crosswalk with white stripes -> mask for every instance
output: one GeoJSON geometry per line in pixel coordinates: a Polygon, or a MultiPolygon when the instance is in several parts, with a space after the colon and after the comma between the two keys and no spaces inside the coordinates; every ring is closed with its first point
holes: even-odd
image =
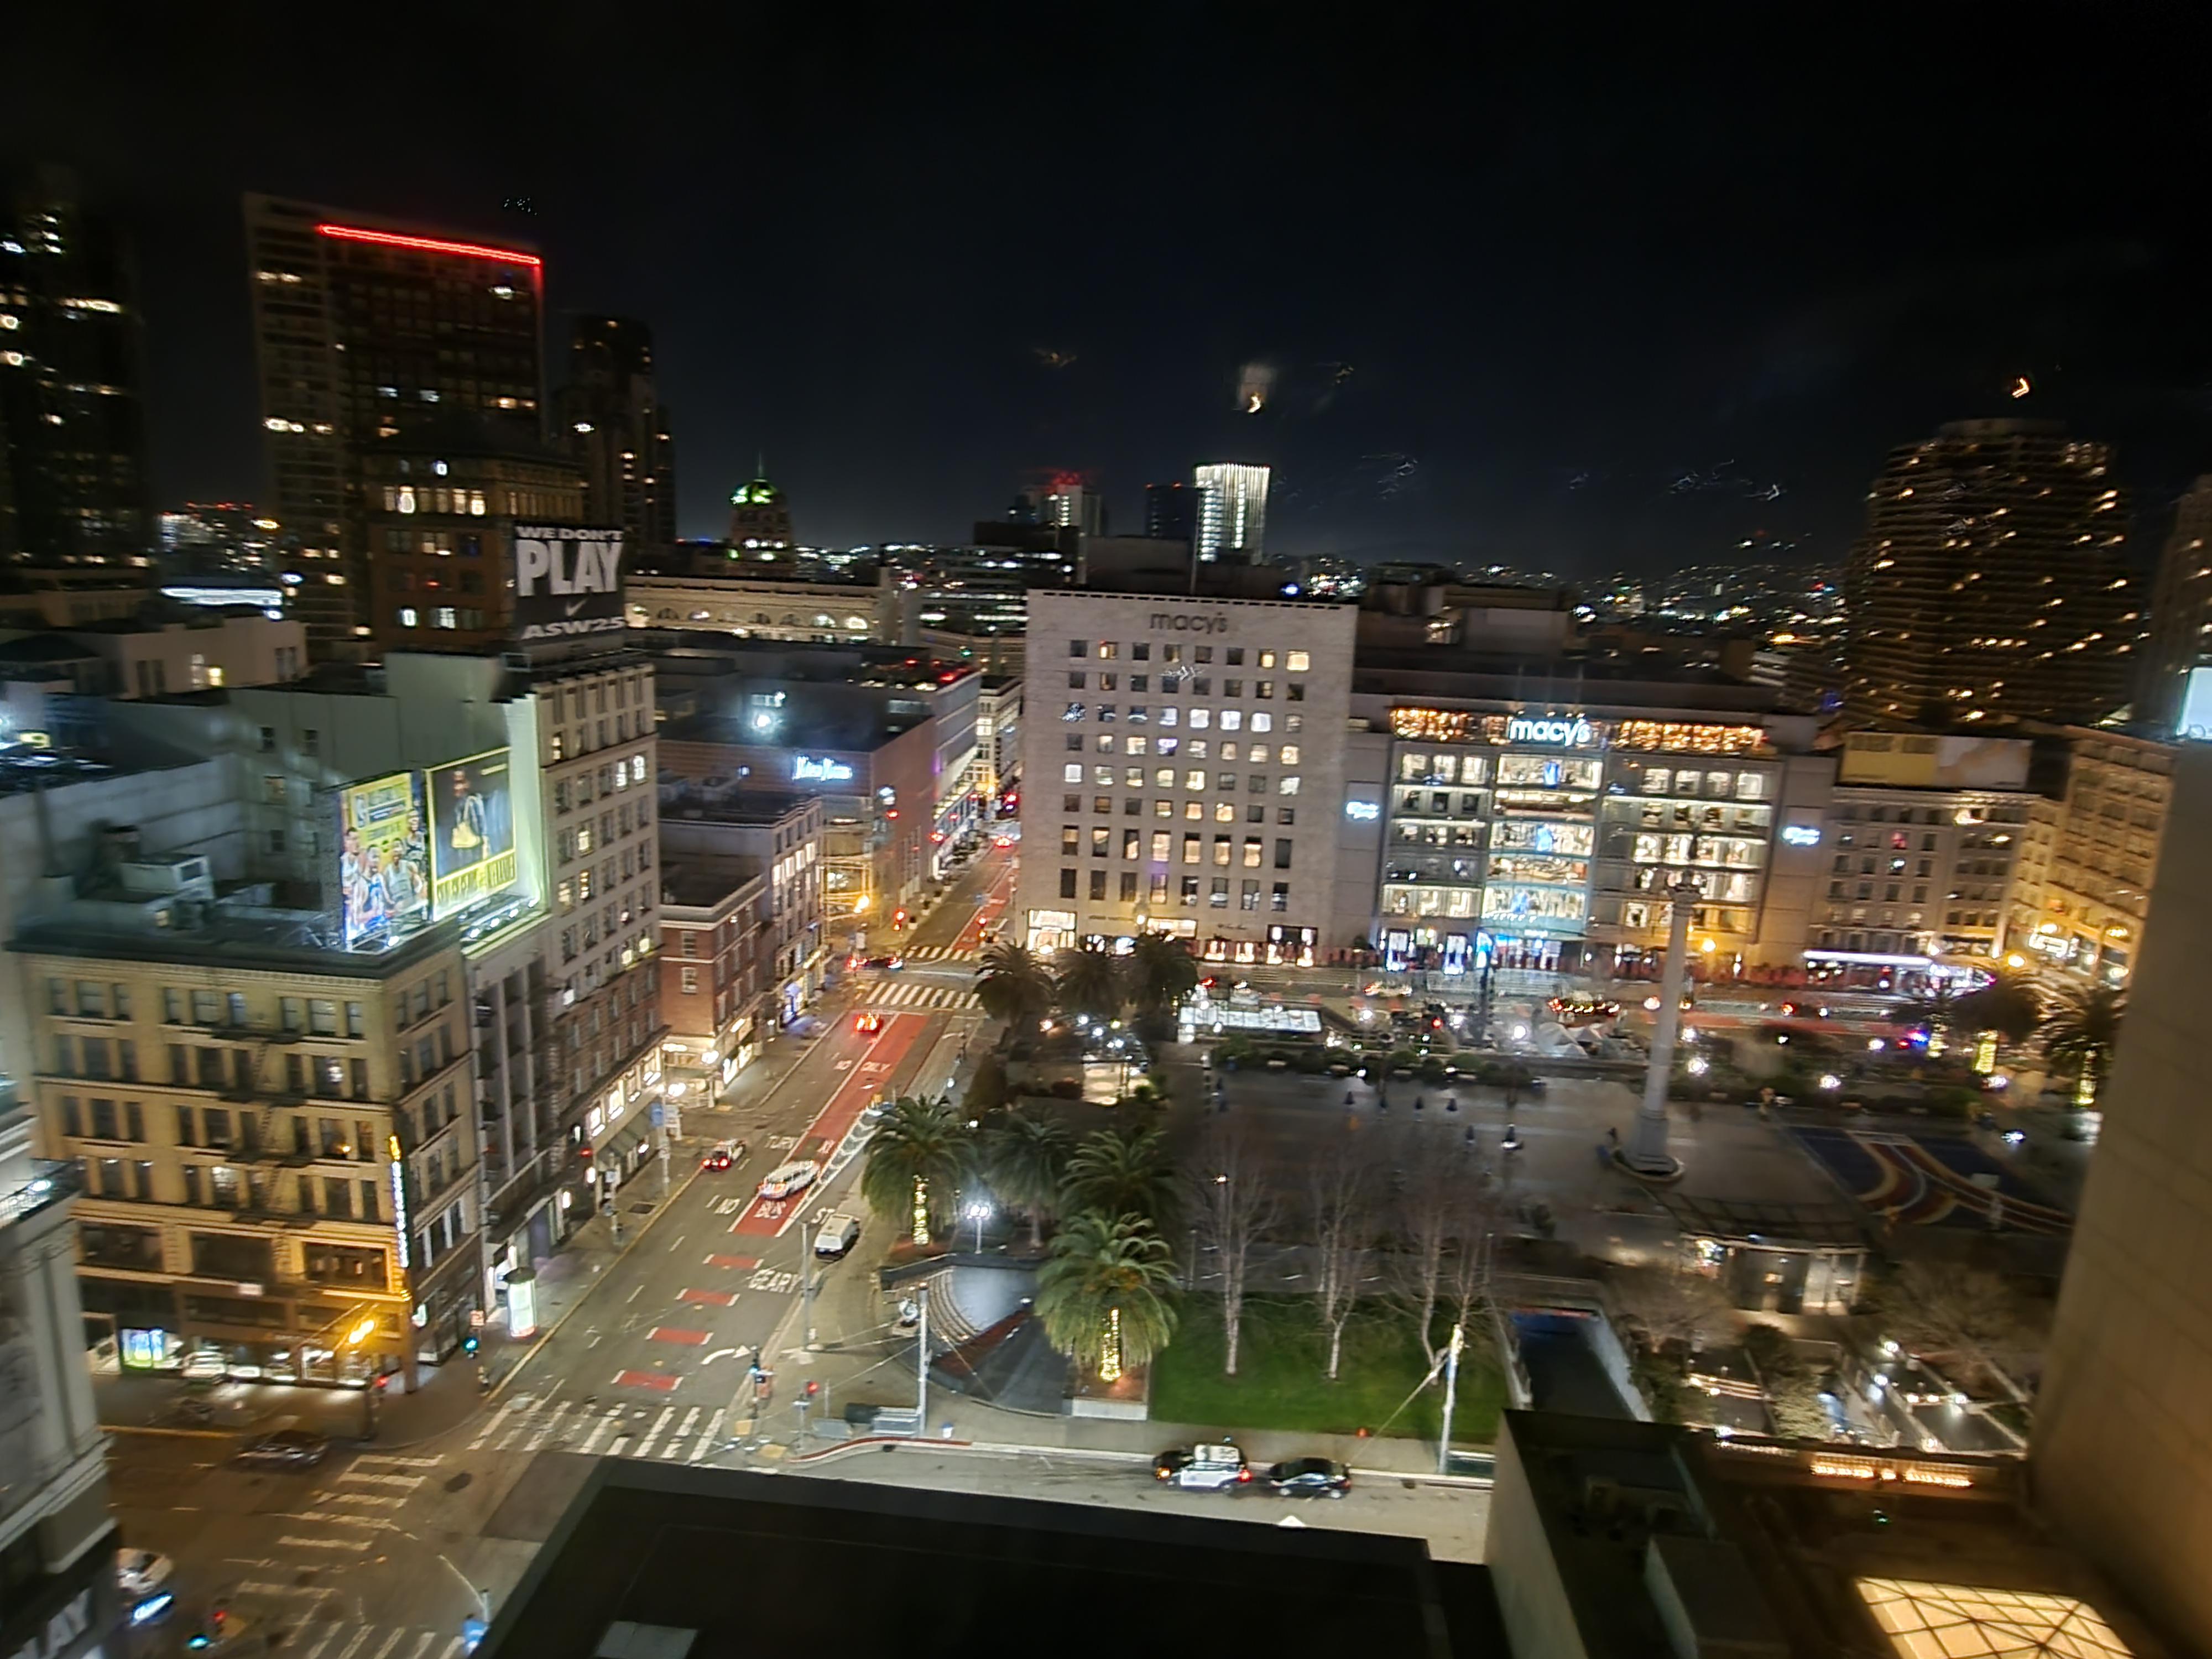
{"type": "Polygon", "coordinates": [[[659,1461],[698,1462],[715,1450],[726,1411],[699,1407],[660,1406],[531,1397],[502,1405],[468,1444],[468,1450],[570,1451],[588,1455],[623,1455],[659,1461]]]}
{"type": "Polygon", "coordinates": [[[958,986],[937,984],[921,981],[910,980],[862,986],[857,993],[855,1006],[883,1009],[962,1011],[978,1008],[981,1005],[975,991],[958,986]]]}
{"type": "Polygon", "coordinates": [[[370,1453],[357,1457],[307,1500],[310,1507],[280,1512],[284,1528],[264,1559],[234,1559],[244,1571],[226,1592],[233,1608],[270,1646],[305,1659],[458,1659],[467,1650],[463,1637],[453,1628],[384,1625],[349,1617],[363,1605],[346,1593],[344,1573],[356,1565],[381,1556],[402,1526],[397,1514],[443,1461],[441,1457],[370,1453]]]}
{"type": "Polygon", "coordinates": [[[957,945],[920,945],[907,949],[902,954],[904,960],[910,963],[949,962],[972,962],[980,960],[981,952],[977,947],[957,945]]]}

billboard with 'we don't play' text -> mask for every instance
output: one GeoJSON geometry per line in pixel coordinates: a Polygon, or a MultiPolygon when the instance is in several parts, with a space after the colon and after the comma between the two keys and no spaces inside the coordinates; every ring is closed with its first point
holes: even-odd
{"type": "Polygon", "coordinates": [[[512,636],[517,642],[537,642],[626,629],[623,582],[625,542],[622,529],[532,525],[516,525],[512,538],[514,582],[512,636]]]}

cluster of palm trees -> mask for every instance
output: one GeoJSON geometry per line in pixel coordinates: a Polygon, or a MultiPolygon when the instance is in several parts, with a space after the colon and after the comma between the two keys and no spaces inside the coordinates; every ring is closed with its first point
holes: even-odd
{"type": "Polygon", "coordinates": [[[1996,975],[1971,992],[1957,993],[1947,987],[1936,987],[1908,1006],[1908,1016],[1924,1024],[1939,1043],[1952,1032],[1992,1033],[2015,1045],[2033,1042],[2052,1065],[2075,1076],[2075,1104],[2090,1105],[2116,1052],[2125,1010],[2125,992],[2112,986],[2098,986],[2044,996],[2021,979],[1996,975]]]}
{"type": "Polygon", "coordinates": [[[1038,1029],[1038,1023],[1054,1012],[1109,1023],[1132,1011],[1141,1025],[1158,1036],[1199,980],[1198,966],[1182,943],[1165,935],[1150,933],[1137,939],[1127,956],[1086,945],[1061,951],[1048,963],[1017,942],[1001,940],[987,948],[977,978],[977,993],[983,1009],[1004,1024],[1003,1042],[1038,1029]]]}
{"type": "Polygon", "coordinates": [[[1108,1383],[1150,1360],[1174,1334],[1176,1267],[1165,1230],[1175,1216],[1176,1182],[1158,1130],[1134,1126],[1101,1129],[1079,1141],[1059,1121],[1008,1109],[981,1123],[963,1117],[947,1100],[904,1097],[890,1104],[871,1140],[860,1190],[872,1210],[905,1230],[922,1247],[987,1193],[998,1206],[1025,1214],[1033,1249],[1043,1248],[1047,1226],[1055,1230],[1039,1273],[1036,1311],[1054,1346],[1108,1383]]]}

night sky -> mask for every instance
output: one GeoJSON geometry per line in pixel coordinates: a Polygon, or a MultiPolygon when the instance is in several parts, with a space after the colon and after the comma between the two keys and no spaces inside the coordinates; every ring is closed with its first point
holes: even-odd
{"type": "Polygon", "coordinates": [[[1279,469],[1268,542],[1277,551],[1504,562],[1587,573],[1731,556],[1739,541],[1839,557],[1885,450],[1962,416],[2035,414],[2120,444],[2143,550],[2172,495],[2212,461],[2204,40],[2179,8],[2125,25],[2084,8],[2059,32],[2027,8],[1837,11],[1825,41],[1805,15],[1681,13],[1668,33],[1520,39],[1449,10],[1259,8],[729,8],[695,31],[655,7],[501,8],[501,26],[458,21],[471,9],[292,6],[129,9],[130,32],[46,15],[9,44],[0,154],[74,163],[136,234],[149,325],[155,476],[162,501],[252,497],[260,467],[239,196],[252,188],[538,241],[546,254],[556,366],[569,313],[611,311],[651,325],[675,426],[684,533],[720,534],[727,492],[763,450],[808,542],[961,539],[1024,483],[1060,469],[1091,474],[1122,531],[1141,531],[1141,487],[1207,459],[1268,460],[1279,469]]]}

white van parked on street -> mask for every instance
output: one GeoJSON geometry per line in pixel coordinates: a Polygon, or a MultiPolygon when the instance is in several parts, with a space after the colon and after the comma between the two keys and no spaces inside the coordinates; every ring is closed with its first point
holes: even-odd
{"type": "Polygon", "coordinates": [[[841,1259],[847,1255],[857,1241],[860,1231],[859,1222],[853,1216],[842,1212],[833,1212],[824,1216],[815,1237],[814,1252],[818,1258],[841,1259]]]}

